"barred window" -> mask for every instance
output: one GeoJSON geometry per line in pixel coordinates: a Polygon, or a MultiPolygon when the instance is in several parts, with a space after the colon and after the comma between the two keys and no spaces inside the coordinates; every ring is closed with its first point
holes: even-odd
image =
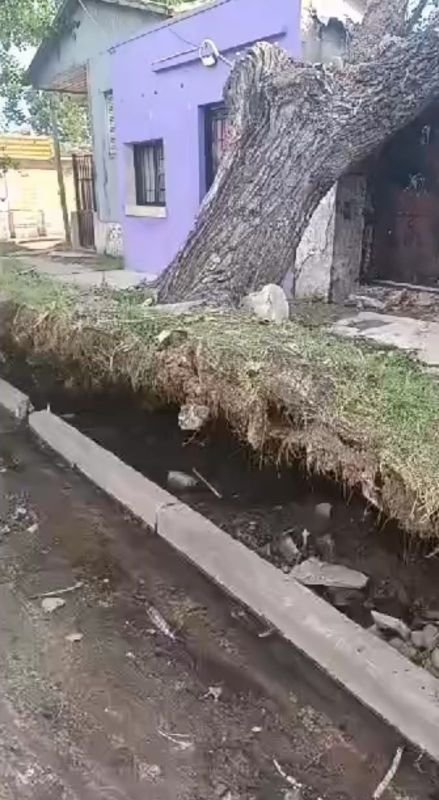
{"type": "Polygon", "coordinates": [[[165,182],[164,151],[163,140],[155,140],[134,145],[134,163],[136,198],[136,204],[143,206],[151,205],[158,206],[164,206],[166,203],[165,182]]]}
{"type": "Polygon", "coordinates": [[[221,160],[226,147],[228,122],[226,106],[223,104],[215,104],[206,107],[205,114],[205,131],[206,163],[206,189],[209,190],[215,178],[221,160]]]}

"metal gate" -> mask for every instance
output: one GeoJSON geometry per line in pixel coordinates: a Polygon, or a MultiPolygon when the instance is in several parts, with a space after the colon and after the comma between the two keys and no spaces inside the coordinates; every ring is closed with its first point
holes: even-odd
{"type": "Polygon", "coordinates": [[[95,244],[94,235],[94,213],[96,209],[96,201],[95,190],[93,158],[91,154],[74,154],[72,157],[78,221],[79,244],[85,248],[94,248],[95,244]]]}

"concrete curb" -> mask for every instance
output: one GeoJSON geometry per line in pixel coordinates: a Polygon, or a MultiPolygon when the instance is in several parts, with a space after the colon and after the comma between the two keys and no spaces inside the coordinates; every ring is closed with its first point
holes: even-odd
{"type": "Polygon", "coordinates": [[[225,591],[265,620],[334,679],[417,747],[439,762],[439,681],[426,671],[415,666],[395,650],[357,625],[299,583],[287,576],[193,510],[125,464],[115,456],[48,411],[31,413],[29,420],[30,429],[69,463],[75,466],[93,482],[143,521],[225,591]]]}
{"type": "Polygon", "coordinates": [[[32,405],[29,397],[4,380],[0,378],[0,405],[10,413],[18,420],[22,421],[27,418],[32,409],[32,405]]]}

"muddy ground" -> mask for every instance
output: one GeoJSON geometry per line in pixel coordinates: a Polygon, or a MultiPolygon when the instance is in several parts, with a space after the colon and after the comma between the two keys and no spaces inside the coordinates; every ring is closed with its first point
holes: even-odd
{"type": "MultiPolygon", "coordinates": [[[[428,612],[439,611],[439,553],[430,557],[438,543],[424,543],[403,533],[394,523],[381,517],[354,493],[345,494],[342,489],[328,481],[308,478],[300,469],[277,470],[270,466],[264,467],[222,429],[196,438],[178,429],[176,409],[154,414],[145,413],[133,406],[103,401],[72,413],[65,412],[69,422],[159,484],[167,488],[169,470],[178,470],[192,476],[194,467],[221,494],[219,499],[202,483],[188,491],[171,488],[183,500],[258,553],[286,571],[291,568],[280,544],[282,534],[289,531],[294,540],[300,544],[302,530],[310,531],[307,554],[351,567],[368,575],[370,582],[365,592],[343,597],[343,592],[320,592],[357,622],[367,627],[372,624],[371,609],[400,617],[412,626],[428,612]],[[316,511],[321,503],[330,503],[331,515],[329,520],[322,519],[316,511]]],[[[64,400],[59,407],[66,408],[64,400]]]]}
{"type": "MultiPolygon", "coordinates": [[[[279,542],[286,531],[300,544],[303,529],[310,532],[306,555],[341,564],[363,572],[370,578],[367,589],[362,592],[316,591],[365,628],[372,625],[371,609],[401,618],[412,628],[422,627],[427,616],[436,614],[439,621],[439,554],[436,541],[423,541],[402,531],[395,523],[378,515],[361,497],[353,492],[346,493],[337,483],[306,475],[299,469],[276,469],[262,464],[220,425],[196,435],[182,432],[178,425],[178,408],[169,408],[158,412],[143,410],[134,396],[117,392],[91,396],[67,389],[45,363],[33,358],[26,361],[19,352],[0,366],[0,373],[29,393],[37,410],[50,405],[52,410],[151,479],[171,491],[233,536],[285,571],[292,569],[279,542]],[[200,481],[195,489],[184,491],[168,486],[168,473],[173,470],[182,471],[191,476],[194,468],[220,493],[219,498],[200,481]],[[315,512],[320,503],[329,503],[331,508],[330,520],[324,521],[315,512]]],[[[417,662],[423,663],[422,652],[417,662]]]]}
{"type": "MultiPolygon", "coordinates": [[[[121,800],[211,800],[351,799],[368,799],[391,761],[400,738],[360,707],[275,635],[261,640],[262,624],[219,592],[147,530],[133,521],[78,475],[43,451],[4,414],[0,414],[0,800],[121,800]],[[41,594],[74,586],[83,584],[63,596],[65,606],[50,614],[43,612],[41,594]],[[157,630],[147,611],[152,606],[159,611],[175,635],[174,640],[157,630]],[[296,791],[277,771],[274,761],[303,786],[296,791]],[[82,640],[71,643],[65,638],[78,632],[82,640]]],[[[425,759],[407,749],[395,785],[386,797],[439,800],[439,775],[425,759]]]]}

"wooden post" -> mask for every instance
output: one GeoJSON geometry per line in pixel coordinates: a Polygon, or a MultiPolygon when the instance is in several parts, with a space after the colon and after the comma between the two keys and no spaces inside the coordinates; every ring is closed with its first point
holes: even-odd
{"type": "Polygon", "coordinates": [[[55,102],[55,98],[51,95],[50,102],[50,106],[52,133],[53,139],[55,161],[57,173],[59,194],[62,211],[65,234],[65,240],[68,247],[72,245],[69,216],[67,204],[64,177],[63,173],[61,155],[61,151],[57,118],[57,114],[55,102]]]}

